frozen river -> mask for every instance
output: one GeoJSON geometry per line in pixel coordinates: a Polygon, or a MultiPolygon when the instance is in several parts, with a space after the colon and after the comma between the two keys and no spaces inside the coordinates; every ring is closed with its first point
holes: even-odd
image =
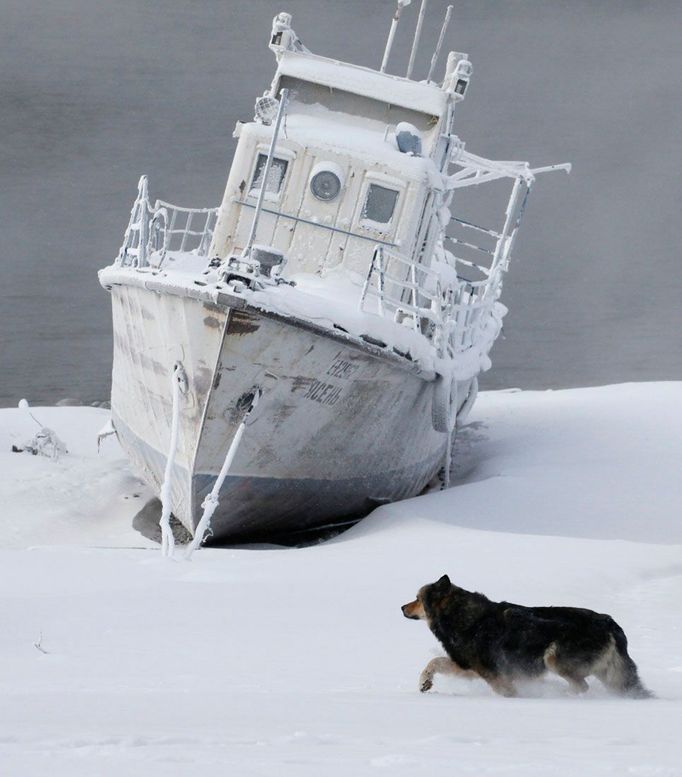
{"type": "MultiPolygon", "coordinates": [[[[149,173],[153,195],[186,205],[213,205],[220,200],[234,144],[231,133],[235,120],[251,118],[254,100],[270,82],[275,60],[266,47],[271,17],[283,8],[293,13],[296,29],[312,51],[377,67],[394,2],[353,0],[344,2],[203,0],[194,4],[170,0],[161,6],[115,0],[63,0],[49,5],[30,0],[1,0],[0,5],[0,327],[0,405],[14,404],[22,395],[37,403],[71,396],[90,402],[108,397],[111,350],[109,298],[98,286],[96,270],[109,262],[119,248],[139,173],[149,173]]],[[[679,128],[682,123],[682,50],[678,44],[682,13],[678,3],[603,2],[599,3],[501,2],[458,0],[447,45],[470,52],[475,68],[473,86],[459,114],[458,131],[470,150],[494,157],[575,163],[573,175],[544,177],[533,194],[504,298],[511,311],[484,386],[542,388],[682,377],[682,275],[679,254],[680,159],[679,128]]],[[[417,75],[423,76],[445,2],[432,0],[417,75]]],[[[398,38],[404,47],[388,69],[402,74],[418,3],[407,9],[398,38]]]]}

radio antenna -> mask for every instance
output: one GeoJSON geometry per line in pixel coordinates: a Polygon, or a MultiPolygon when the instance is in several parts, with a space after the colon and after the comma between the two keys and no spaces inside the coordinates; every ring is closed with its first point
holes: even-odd
{"type": "Polygon", "coordinates": [[[416,27],[406,75],[408,80],[411,76],[421,35],[422,28],[426,7],[428,0],[422,0],[416,27]]]}
{"type": "Polygon", "coordinates": [[[427,78],[427,82],[431,82],[433,73],[435,68],[449,23],[453,8],[450,4],[447,8],[445,16],[436,48],[432,57],[429,72],[427,78]]]}
{"type": "Polygon", "coordinates": [[[385,72],[388,60],[394,40],[395,34],[400,18],[403,7],[404,7],[410,4],[411,0],[398,0],[396,10],[393,16],[380,70],[381,73],[385,72]]]}

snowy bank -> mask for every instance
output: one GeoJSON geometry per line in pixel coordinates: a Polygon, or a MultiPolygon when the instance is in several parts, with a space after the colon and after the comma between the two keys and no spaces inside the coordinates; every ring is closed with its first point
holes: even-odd
{"type": "Polygon", "coordinates": [[[0,410],[2,529],[0,542],[1,654],[0,765],[10,777],[30,775],[268,775],[469,774],[682,776],[682,748],[678,732],[682,709],[682,548],[680,463],[682,459],[682,383],[657,383],[565,391],[483,393],[458,441],[456,487],[383,508],[335,541],[303,549],[204,549],[190,563],[164,561],[157,548],[129,528],[132,516],[148,495],[131,475],[111,438],[98,456],[95,438],[108,412],[89,408],[38,408],[33,413],[66,442],[70,453],[56,461],[9,451],[35,433],[34,424],[21,410],[0,410]],[[446,572],[461,586],[526,604],[571,604],[610,612],[626,631],[643,679],[660,698],[642,703],[609,697],[595,679],[585,698],[568,698],[558,677],[528,686],[519,699],[496,698],[483,682],[437,678],[434,693],[417,692],[418,672],[440,649],[424,625],[403,619],[399,608],[422,585],[446,572]]]}

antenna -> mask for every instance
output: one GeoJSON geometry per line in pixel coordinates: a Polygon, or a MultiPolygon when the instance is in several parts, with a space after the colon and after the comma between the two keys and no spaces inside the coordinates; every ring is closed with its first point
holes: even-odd
{"type": "Polygon", "coordinates": [[[437,45],[432,58],[429,71],[427,78],[427,82],[430,82],[435,68],[449,23],[453,8],[450,4],[447,8],[437,45]]]}
{"type": "Polygon", "coordinates": [[[412,73],[422,29],[423,22],[425,14],[426,7],[428,0],[422,0],[417,22],[416,28],[408,65],[406,76],[409,79],[412,73]]]}
{"type": "Polygon", "coordinates": [[[380,68],[380,72],[385,72],[388,60],[393,43],[396,31],[400,18],[403,7],[404,7],[410,4],[411,0],[398,0],[396,10],[393,17],[383,57],[382,63],[380,68]]]}

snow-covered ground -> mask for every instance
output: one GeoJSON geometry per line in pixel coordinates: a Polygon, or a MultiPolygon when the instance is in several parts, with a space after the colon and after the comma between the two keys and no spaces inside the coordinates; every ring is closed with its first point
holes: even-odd
{"type": "Polygon", "coordinates": [[[682,522],[682,383],[651,383],[554,392],[484,392],[458,442],[458,479],[454,488],[380,509],[358,526],[326,544],[300,549],[201,549],[190,562],[164,560],[157,548],[130,529],[131,518],[149,494],[130,474],[112,438],[97,455],[95,435],[107,420],[107,411],[85,408],[39,408],[32,412],[63,439],[71,452],[57,461],[8,451],[34,435],[35,424],[23,410],[0,410],[0,613],[0,775],[11,777],[230,775],[520,775],[673,777],[682,774],[682,522]],[[561,680],[549,678],[524,689],[522,699],[497,698],[482,682],[437,678],[433,693],[419,694],[416,681],[423,664],[441,651],[424,624],[403,619],[400,609],[420,585],[446,572],[461,586],[522,603],[580,605],[611,613],[625,629],[645,683],[657,693],[656,701],[611,698],[596,682],[585,698],[568,697],[561,680]]]}

